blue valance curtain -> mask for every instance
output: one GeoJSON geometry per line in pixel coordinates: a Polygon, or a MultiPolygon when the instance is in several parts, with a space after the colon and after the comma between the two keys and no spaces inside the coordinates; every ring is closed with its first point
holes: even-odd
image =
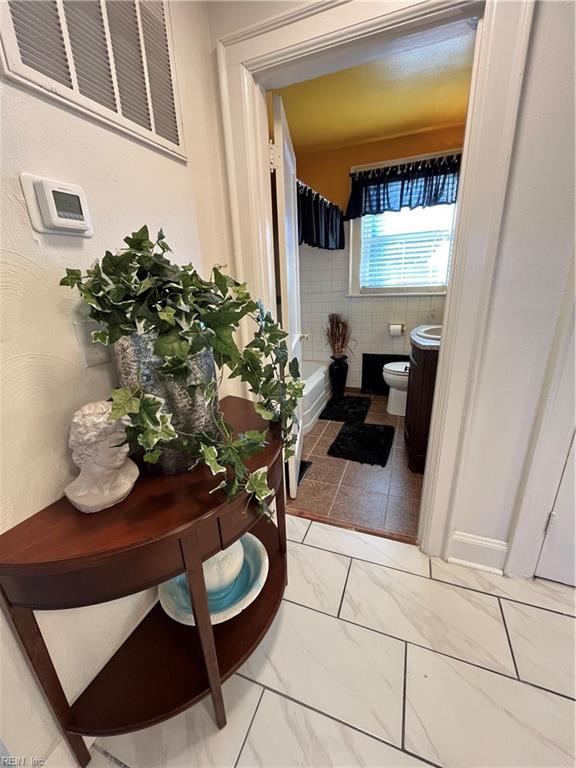
{"type": "Polygon", "coordinates": [[[389,211],[398,211],[404,207],[413,208],[455,203],[457,196],[461,154],[453,154],[444,156],[351,173],[351,192],[346,212],[346,219],[353,219],[369,214],[377,214],[389,211]]]}
{"type": "Polygon", "coordinates": [[[336,205],[325,198],[308,186],[298,180],[297,185],[298,213],[298,238],[299,244],[305,244],[315,247],[332,250],[345,248],[344,225],[344,218],[343,211],[336,205]]]}

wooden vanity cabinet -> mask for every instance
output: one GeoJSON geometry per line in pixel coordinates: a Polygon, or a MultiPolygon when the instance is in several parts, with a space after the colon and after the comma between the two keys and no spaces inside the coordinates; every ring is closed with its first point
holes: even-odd
{"type": "Polygon", "coordinates": [[[407,447],[409,469],[414,472],[423,473],[425,465],[437,368],[438,358],[438,348],[423,349],[411,343],[410,366],[405,419],[405,436],[407,447]]]}

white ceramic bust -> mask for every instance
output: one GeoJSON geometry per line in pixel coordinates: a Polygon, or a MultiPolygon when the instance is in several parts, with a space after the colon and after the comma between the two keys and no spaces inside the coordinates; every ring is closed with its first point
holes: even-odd
{"type": "Polygon", "coordinates": [[[65,488],[65,494],[72,504],[82,512],[93,513],[112,506],[125,498],[130,493],[139,474],[138,466],[128,457],[129,445],[121,445],[125,439],[125,425],[128,421],[127,417],[116,421],[108,421],[112,403],[105,401],[98,401],[85,405],[73,415],[69,439],[73,461],[80,470],[80,475],[65,488]]]}

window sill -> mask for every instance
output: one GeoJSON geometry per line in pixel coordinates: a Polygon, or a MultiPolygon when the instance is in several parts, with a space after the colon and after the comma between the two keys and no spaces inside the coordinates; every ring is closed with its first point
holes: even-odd
{"type": "Polygon", "coordinates": [[[345,297],[352,298],[371,298],[396,297],[401,296],[405,297],[430,296],[446,296],[446,290],[442,291],[391,291],[367,293],[347,293],[345,297]]]}

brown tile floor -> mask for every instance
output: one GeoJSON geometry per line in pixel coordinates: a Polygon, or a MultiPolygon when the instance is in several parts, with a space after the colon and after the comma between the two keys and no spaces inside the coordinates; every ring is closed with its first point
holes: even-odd
{"type": "Polygon", "coordinates": [[[312,518],[393,537],[412,542],[416,541],[422,480],[422,475],[413,473],[408,468],[403,433],[403,418],[387,414],[385,397],[373,396],[371,406],[365,419],[366,423],[389,424],[395,427],[394,442],[386,468],[328,457],[327,451],[342,426],[340,422],[318,421],[313,428],[304,438],[303,458],[313,462],[298,490],[297,499],[287,501],[291,512],[312,518]]]}

